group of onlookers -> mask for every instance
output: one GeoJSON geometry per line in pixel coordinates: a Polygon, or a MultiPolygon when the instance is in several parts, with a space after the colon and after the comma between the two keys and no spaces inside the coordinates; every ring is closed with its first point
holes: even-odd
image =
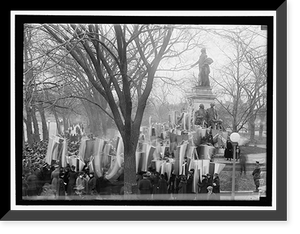
{"type": "Polygon", "coordinates": [[[139,196],[139,198],[144,199],[176,199],[181,200],[190,199],[195,200],[199,199],[204,200],[220,200],[220,180],[218,175],[216,172],[212,177],[210,174],[202,175],[202,180],[198,182],[195,189],[193,189],[194,183],[194,171],[192,168],[187,175],[176,175],[172,172],[169,179],[167,173],[161,174],[154,170],[150,168],[147,172],[139,172],[136,177],[139,196]]]}

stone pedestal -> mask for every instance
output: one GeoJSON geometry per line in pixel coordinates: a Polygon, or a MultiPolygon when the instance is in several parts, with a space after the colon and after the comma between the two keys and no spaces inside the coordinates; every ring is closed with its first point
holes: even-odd
{"type": "Polygon", "coordinates": [[[199,109],[199,105],[202,104],[203,104],[205,109],[211,108],[210,107],[210,103],[214,102],[216,97],[212,92],[212,88],[210,87],[196,86],[192,88],[192,92],[187,94],[187,96],[189,100],[191,105],[193,105],[193,107],[195,111],[199,109]]]}

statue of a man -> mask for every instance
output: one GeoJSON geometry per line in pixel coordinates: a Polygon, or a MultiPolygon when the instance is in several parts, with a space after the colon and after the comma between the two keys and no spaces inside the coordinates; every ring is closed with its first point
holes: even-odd
{"type": "Polygon", "coordinates": [[[210,86],[209,76],[210,70],[209,66],[212,62],[213,64],[213,60],[207,56],[205,47],[201,49],[201,54],[198,61],[195,64],[191,65],[191,68],[197,65],[197,63],[199,67],[198,82],[198,86],[210,86]]]}

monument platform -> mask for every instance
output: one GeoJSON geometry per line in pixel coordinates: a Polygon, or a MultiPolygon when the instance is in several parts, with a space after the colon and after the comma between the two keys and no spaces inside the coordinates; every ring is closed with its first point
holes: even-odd
{"type": "Polygon", "coordinates": [[[203,104],[205,109],[206,109],[210,108],[210,103],[214,102],[216,98],[216,95],[213,94],[212,89],[210,86],[196,86],[192,88],[192,92],[188,93],[187,94],[188,99],[189,99],[193,106],[195,111],[196,110],[199,109],[199,105],[202,104],[203,104]]]}

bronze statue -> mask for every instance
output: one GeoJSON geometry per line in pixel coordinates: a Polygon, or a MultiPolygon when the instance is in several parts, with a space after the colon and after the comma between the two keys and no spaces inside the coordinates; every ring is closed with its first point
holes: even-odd
{"type": "Polygon", "coordinates": [[[201,49],[201,54],[199,59],[195,64],[191,65],[191,68],[197,65],[198,63],[199,67],[198,82],[198,86],[201,86],[210,87],[209,75],[210,71],[209,65],[214,62],[213,61],[213,60],[207,56],[205,47],[201,49]]]}

